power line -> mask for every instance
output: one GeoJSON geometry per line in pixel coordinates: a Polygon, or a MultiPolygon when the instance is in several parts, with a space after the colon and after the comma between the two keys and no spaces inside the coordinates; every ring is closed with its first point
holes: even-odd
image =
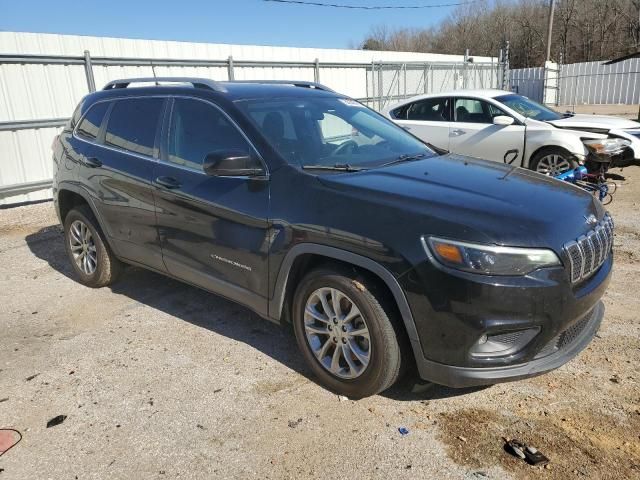
{"type": "Polygon", "coordinates": [[[449,7],[465,5],[477,2],[479,0],[472,0],[460,2],[439,4],[421,5],[391,5],[377,6],[353,5],[329,3],[312,1],[296,0],[262,0],[265,2],[302,5],[309,6],[328,7],[335,8],[351,9],[370,10],[406,9],[423,9],[449,7]]]}

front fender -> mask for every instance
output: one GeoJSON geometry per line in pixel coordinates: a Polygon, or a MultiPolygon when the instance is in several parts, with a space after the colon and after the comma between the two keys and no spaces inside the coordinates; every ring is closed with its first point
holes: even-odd
{"type": "Polygon", "coordinates": [[[598,138],[602,136],[589,133],[554,129],[550,130],[527,131],[525,155],[526,166],[528,166],[532,157],[542,148],[549,147],[556,147],[561,148],[569,152],[573,155],[580,161],[584,161],[589,153],[587,148],[582,141],[580,137],[598,138]]]}
{"type": "Polygon", "coordinates": [[[396,302],[416,358],[421,358],[423,354],[414,319],[404,292],[397,280],[390,271],[372,259],[345,250],[314,243],[299,243],[292,247],[286,254],[276,279],[273,297],[269,301],[269,317],[274,320],[279,321],[283,311],[287,283],[290,272],[296,258],[304,254],[314,254],[348,263],[369,271],[385,283],[391,292],[396,302]]]}

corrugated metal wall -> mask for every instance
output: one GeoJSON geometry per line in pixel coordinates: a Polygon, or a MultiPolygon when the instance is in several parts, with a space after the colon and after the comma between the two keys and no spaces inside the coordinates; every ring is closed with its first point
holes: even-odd
{"type": "Polygon", "coordinates": [[[510,79],[511,89],[515,92],[528,97],[538,102],[543,102],[544,84],[544,67],[537,67],[533,68],[514,69],[510,70],[510,79]]]}
{"type": "Polygon", "coordinates": [[[635,104],[640,103],[640,58],[635,58],[609,65],[605,65],[601,62],[589,62],[563,65],[560,74],[560,90],[559,105],[600,104],[635,104]]]}
{"type": "MultiPolygon", "coordinates": [[[[558,77],[558,91],[557,100],[551,100],[557,105],[624,104],[628,105],[640,103],[640,58],[635,58],[609,65],[605,65],[601,62],[590,62],[561,65],[558,77]]],[[[510,70],[511,89],[542,103],[544,94],[545,68],[534,68],[516,69],[510,70]]]]}
{"type": "MultiPolygon", "coordinates": [[[[2,157],[0,164],[0,188],[38,185],[52,178],[50,145],[59,128],[48,126],[70,116],[75,106],[89,90],[82,57],[85,50],[89,51],[93,61],[93,75],[98,89],[109,81],[119,78],[153,76],[151,60],[160,65],[154,66],[156,76],[195,76],[227,81],[229,72],[228,57],[233,56],[235,79],[292,79],[313,81],[316,73],[313,63],[319,61],[319,81],[340,92],[356,98],[372,97],[368,80],[372,70],[372,62],[396,62],[400,65],[409,62],[463,63],[463,56],[415,53],[214,44],[26,33],[0,32],[0,56],[48,55],[70,57],[66,63],[59,59],[46,64],[15,62],[0,58],[0,150],[2,157]],[[171,66],[174,60],[197,60],[208,65],[171,66]],[[28,124],[15,126],[17,121],[48,120],[40,128],[28,124]],[[124,66],[108,59],[129,59],[124,66]],[[148,59],[147,65],[134,65],[137,59],[148,59]],[[279,65],[265,65],[266,62],[278,62],[279,65]]],[[[45,189],[1,198],[0,204],[37,200],[50,197],[50,191],[45,189]]],[[[448,74],[436,71],[430,85],[450,85],[442,77],[448,74]]],[[[406,92],[422,93],[411,73],[411,87],[406,92]]],[[[492,62],[489,57],[474,57],[475,62],[492,62]]],[[[23,192],[19,187],[14,192],[23,192]]]]}

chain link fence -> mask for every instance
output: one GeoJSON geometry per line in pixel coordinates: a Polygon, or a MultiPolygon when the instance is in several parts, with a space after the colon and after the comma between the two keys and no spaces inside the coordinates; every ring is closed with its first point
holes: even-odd
{"type": "Polygon", "coordinates": [[[477,89],[498,88],[502,87],[504,64],[498,62],[492,63],[465,63],[372,63],[367,70],[367,98],[360,99],[370,107],[380,111],[397,101],[421,94],[438,93],[463,89],[477,89]]]}

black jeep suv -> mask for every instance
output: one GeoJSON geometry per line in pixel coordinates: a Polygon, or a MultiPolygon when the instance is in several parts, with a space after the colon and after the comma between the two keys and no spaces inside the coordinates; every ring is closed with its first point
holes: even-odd
{"type": "Polygon", "coordinates": [[[54,145],[54,200],[64,230],[67,252],[80,282],[93,288],[111,284],[126,264],[138,265],[203,288],[244,305],[273,322],[292,323],[302,355],[325,387],[354,398],[374,394],[391,386],[406,366],[415,363],[422,378],[454,387],[488,384],[536,375],[557,368],[578,354],[591,341],[603,317],[602,297],[612,269],[613,222],[597,200],[576,187],[530,171],[488,161],[439,153],[385,118],[353,100],[312,82],[219,82],[191,78],[117,80],[84,98],[54,145]]]}

